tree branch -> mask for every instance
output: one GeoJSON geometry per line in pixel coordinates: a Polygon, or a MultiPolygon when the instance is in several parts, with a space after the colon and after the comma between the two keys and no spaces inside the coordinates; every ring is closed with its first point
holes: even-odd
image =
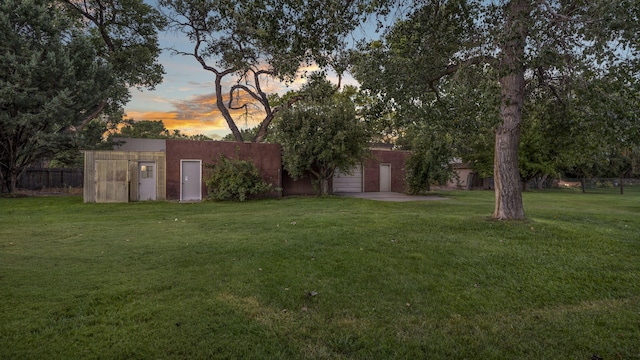
{"type": "Polygon", "coordinates": [[[97,117],[105,108],[108,104],[108,100],[103,100],[97,105],[96,105],[95,109],[84,117],[80,125],[76,127],[71,126],[64,130],[64,132],[69,133],[78,132],[82,130],[89,122],[97,117]]]}
{"type": "MultiPolygon", "coordinates": [[[[106,8],[98,1],[97,3],[99,7],[97,16],[90,13],[88,9],[88,4],[84,1],[84,9],[77,5],[71,0],[62,0],[71,9],[76,11],[90,21],[97,27],[102,39],[107,47],[109,53],[115,52],[115,46],[105,27],[104,16],[104,11],[106,8]]],[[[115,17],[115,11],[113,15],[115,17]]]]}
{"type": "Polygon", "coordinates": [[[493,67],[498,67],[498,61],[495,57],[482,55],[480,56],[476,56],[456,64],[449,65],[446,69],[432,76],[427,78],[426,81],[439,99],[439,97],[436,85],[435,87],[436,82],[446,76],[454,74],[462,68],[469,66],[475,65],[486,64],[493,67]]]}
{"type": "Polygon", "coordinates": [[[562,104],[565,105],[564,101],[560,96],[556,88],[549,82],[547,80],[545,76],[544,71],[542,67],[538,67],[537,70],[538,75],[542,83],[548,87],[552,93],[555,98],[562,104]]]}
{"type": "Polygon", "coordinates": [[[264,105],[263,100],[259,95],[254,92],[246,85],[241,84],[237,84],[232,86],[229,92],[230,95],[228,103],[228,106],[230,109],[237,110],[247,107],[247,103],[244,104],[238,107],[234,107],[232,104],[234,100],[234,94],[233,96],[234,91],[239,90],[243,90],[259,102],[264,105]]]}
{"type": "Polygon", "coordinates": [[[572,17],[567,15],[561,14],[554,10],[548,0],[538,0],[537,4],[544,7],[546,11],[550,14],[553,19],[559,22],[574,22],[593,23],[599,20],[593,19],[583,19],[572,17]]]}

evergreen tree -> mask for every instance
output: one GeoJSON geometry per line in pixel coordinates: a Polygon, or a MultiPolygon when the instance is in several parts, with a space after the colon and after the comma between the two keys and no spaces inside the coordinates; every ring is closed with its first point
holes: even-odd
{"type": "Polygon", "coordinates": [[[45,0],[1,0],[0,5],[0,187],[2,192],[13,192],[18,178],[24,170],[38,160],[69,148],[73,142],[72,135],[67,130],[82,123],[87,113],[91,111],[93,106],[106,96],[116,81],[111,66],[99,58],[89,38],[75,28],[73,23],[56,4],[45,0]]]}

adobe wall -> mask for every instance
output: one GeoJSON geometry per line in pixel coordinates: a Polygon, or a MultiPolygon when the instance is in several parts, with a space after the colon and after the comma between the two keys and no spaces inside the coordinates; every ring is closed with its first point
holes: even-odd
{"type": "MultiPolygon", "coordinates": [[[[206,176],[207,171],[206,164],[213,164],[219,157],[219,153],[231,158],[238,158],[244,160],[251,159],[259,170],[262,177],[276,188],[282,188],[281,163],[281,149],[280,144],[227,142],[222,141],[166,140],[166,195],[168,200],[179,200],[181,183],[180,174],[180,160],[201,160],[203,165],[203,180],[206,176]]],[[[207,195],[207,189],[203,181],[202,186],[203,200],[207,195]]],[[[279,192],[274,192],[272,196],[281,196],[279,192]]]]}
{"type": "Polygon", "coordinates": [[[371,150],[371,157],[364,162],[364,192],[380,192],[380,164],[391,164],[391,191],[394,192],[404,193],[406,190],[406,179],[405,164],[410,155],[410,151],[386,150],[371,150]]]}

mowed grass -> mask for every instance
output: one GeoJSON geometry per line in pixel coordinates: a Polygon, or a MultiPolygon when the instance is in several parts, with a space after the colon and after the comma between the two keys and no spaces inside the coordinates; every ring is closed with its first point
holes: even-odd
{"type": "Polygon", "coordinates": [[[0,359],[553,359],[589,359],[596,354],[606,359],[640,359],[640,191],[630,188],[624,194],[557,191],[524,193],[527,222],[498,222],[488,219],[493,209],[493,192],[445,192],[446,201],[391,203],[348,198],[294,198],[237,203],[177,203],[83,204],[80,197],[0,198],[0,359]]]}

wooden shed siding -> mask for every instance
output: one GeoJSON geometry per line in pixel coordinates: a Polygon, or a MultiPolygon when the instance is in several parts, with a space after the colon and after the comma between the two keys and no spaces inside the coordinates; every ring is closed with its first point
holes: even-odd
{"type": "MultiPolygon", "coordinates": [[[[108,181],[105,176],[96,177],[96,161],[128,161],[128,200],[135,201],[138,199],[138,161],[145,161],[156,162],[157,171],[156,176],[157,201],[166,199],[166,156],[164,152],[148,152],[126,151],[84,151],[84,164],[85,168],[84,177],[84,202],[98,202],[97,193],[99,188],[104,189],[108,186],[105,184],[97,184],[98,181],[103,182],[108,181]]],[[[117,200],[105,199],[100,199],[101,202],[112,201],[117,200]]],[[[114,192],[113,196],[117,196],[114,192]]]]}

